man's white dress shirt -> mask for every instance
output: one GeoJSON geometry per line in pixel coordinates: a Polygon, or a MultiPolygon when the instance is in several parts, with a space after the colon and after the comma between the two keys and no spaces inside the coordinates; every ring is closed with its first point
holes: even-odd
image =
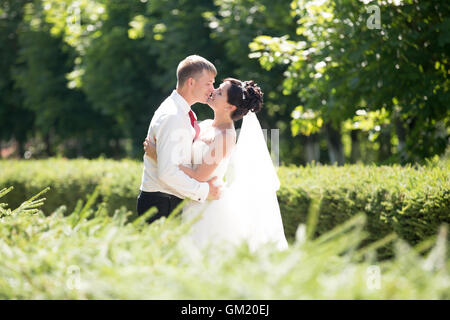
{"type": "Polygon", "coordinates": [[[150,124],[147,135],[154,144],[156,138],[157,162],[144,154],[144,165],[141,185],[140,190],[147,192],[162,192],[174,195],[182,199],[189,198],[201,202],[205,201],[209,192],[209,186],[207,182],[200,182],[191,178],[178,168],[179,163],[190,167],[192,163],[191,150],[193,140],[195,136],[195,129],[192,127],[188,113],[191,109],[189,105],[183,97],[174,90],[171,95],[167,98],[163,102],[155,112],[150,124]]]}

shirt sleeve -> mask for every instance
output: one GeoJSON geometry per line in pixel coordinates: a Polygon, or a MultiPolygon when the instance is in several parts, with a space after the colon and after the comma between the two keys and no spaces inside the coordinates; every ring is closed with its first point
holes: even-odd
{"type": "Polygon", "coordinates": [[[157,170],[158,178],[167,185],[186,197],[200,202],[204,202],[208,196],[209,190],[209,186],[207,182],[200,182],[191,178],[178,168],[178,164],[191,164],[192,133],[186,126],[179,114],[172,114],[170,115],[165,115],[159,120],[161,121],[157,131],[155,132],[157,144],[156,148],[157,152],[157,170]]]}

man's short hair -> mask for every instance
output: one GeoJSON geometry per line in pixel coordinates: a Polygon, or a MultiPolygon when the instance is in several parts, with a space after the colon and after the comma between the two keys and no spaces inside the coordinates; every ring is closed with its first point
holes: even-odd
{"type": "Polygon", "coordinates": [[[184,85],[188,78],[192,77],[194,78],[200,74],[205,70],[217,75],[217,71],[215,67],[211,62],[204,58],[200,56],[196,55],[190,55],[180,62],[177,68],[177,87],[181,87],[184,85]]]}

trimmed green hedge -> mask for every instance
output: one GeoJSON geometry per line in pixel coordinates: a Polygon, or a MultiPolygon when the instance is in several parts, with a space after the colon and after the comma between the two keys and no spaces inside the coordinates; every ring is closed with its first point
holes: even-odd
{"type": "MultiPolygon", "coordinates": [[[[306,220],[305,214],[306,201],[314,197],[320,199],[319,214],[315,235],[320,235],[347,220],[358,213],[363,212],[367,217],[367,223],[365,229],[368,233],[368,238],[364,243],[376,241],[393,232],[412,245],[416,244],[436,234],[441,223],[450,223],[450,164],[448,160],[430,162],[427,166],[381,166],[347,165],[342,167],[328,166],[315,166],[280,168],[278,173],[283,186],[279,193],[280,206],[283,213],[283,218],[288,217],[284,221],[291,230],[286,229],[287,235],[292,236],[294,225],[289,225],[291,221],[302,222],[306,220]],[[295,208],[289,206],[295,202],[294,198],[304,205],[296,215],[295,208]]],[[[392,253],[392,246],[387,246],[382,250],[378,251],[381,257],[390,257],[392,253]]]]}
{"type": "MultiPolygon", "coordinates": [[[[439,225],[450,222],[450,160],[436,160],[425,166],[381,166],[349,165],[341,167],[331,166],[281,167],[278,172],[281,183],[278,197],[286,234],[289,240],[293,240],[298,224],[305,222],[313,199],[319,201],[319,214],[315,234],[320,235],[361,212],[367,214],[367,223],[365,229],[368,233],[368,239],[364,242],[372,242],[394,232],[413,245],[431,236],[436,235],[439,225]]],[[[122,206],[134,212],[142,171],[142,163],[129,160],[116,161],[110,160],[76,160],[51,159],[47,160],[17,161],[0,161],[0,188],[14,186],[14,190],[3,199],[11,208],[19,205],[25,200],[50,185],[51,189],[46,195],[47,200],[42,210],[48,214],[64,204],[71,213],[79,200],[83,199],[98,186],[101,200],[107,200],[109,213],[122,206]]],[[[392,249],[388,246],[379,252],[382,258],[392,255],[392,249]]]]}
{"type": "Polygon", "coordinates": [[[135,213],[136,201],[141,179],[142,165],[136,161],[125,160],[121,161],[107,160],[81,160],[49,159],[48,160],[16,161],[0,161],[0,187],[14,186],[14,190],[5,196],[4,200],[12,207],[17,207],[26,199],[32,196],[49,185],[51,189],[45,196],[46,200],[42,210],[48,215],[62,205],[66,206],[68,212],[72,212],[79,200],[83,200],[99,186],[99,201],[107,201],[109,213],[123,206],[135,213]]]}

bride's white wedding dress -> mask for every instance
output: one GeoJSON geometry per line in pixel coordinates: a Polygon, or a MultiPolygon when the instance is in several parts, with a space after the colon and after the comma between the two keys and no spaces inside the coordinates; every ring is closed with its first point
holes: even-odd
{"type": "MultiPolygon", "coordinates": [[[[184,222],[190,221],[200,215],[199,219],[193,224],[189,236],[197,247],[203,248],[212,245],[237,245],[244,241],[248,242],[249,248],[253,251],[262,245],[270,242],[275,244],[278,249],[285,249],[288,245],[284,233],[276,192],[279,187],[279,183],[256,115],[252,114],[245,117],[237,143],[232,153],[221,161],[210,177],[217,176],[217,182],[223,184],[223,189],[219,200],[208,200],[203,203],[192,201],[187,202],[183,209],[182,218],[184,222]]],[[[209,145],[199,139],[194,141],[192,148],[193,158],[198,159],[208,151],[209,145]]]]}

